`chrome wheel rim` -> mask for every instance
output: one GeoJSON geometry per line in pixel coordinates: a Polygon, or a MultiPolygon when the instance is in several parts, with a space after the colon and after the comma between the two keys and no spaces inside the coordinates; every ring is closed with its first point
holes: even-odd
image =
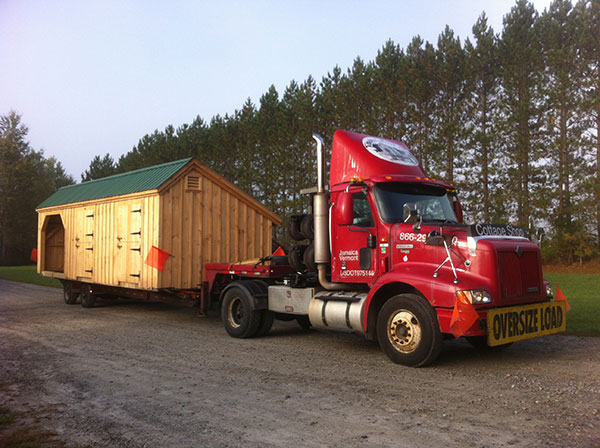
{"type": "Polygon", "coordinates": [[[422,329],[419,321],[413,313],[407,310],[399,310],[388,319],[387,332],[388,339],[394,348],[401,353],[410,353],[415,351],[420,344],[422,339],[422,329]]]}
{"type": "Polygon", "coordinates": [[[242,301],[239,297],[235,297],[228,303],[228,319],[229,325],[233,328],[238,328],[241,326],[244,315],[244,309],[242,301]]]}

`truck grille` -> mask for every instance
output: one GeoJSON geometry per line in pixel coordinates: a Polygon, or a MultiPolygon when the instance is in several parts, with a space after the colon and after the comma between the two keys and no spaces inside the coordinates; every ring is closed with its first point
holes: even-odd
{"type": "Polygon", "coordinates": [[[517,250],[508,252],[498,252],[502,295],[502,298],[509,300],[519,298],[528,298],[539,297],[541,289],[538,254],[534,251],[522,252],[521,256],[518,255],[517,250]]]}

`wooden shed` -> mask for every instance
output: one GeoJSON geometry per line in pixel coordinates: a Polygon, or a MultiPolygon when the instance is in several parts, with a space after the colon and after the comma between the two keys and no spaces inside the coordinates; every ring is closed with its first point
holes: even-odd
{"type": "Polygon", "coordinates": [[[210,262],[233,262],[269,255],[272,250],[272,227],[282,220],[271,211],[235,186],[194,159],[189,158],[79,184],[63,187],[38,206],[38,272],[46,276],[89,283],[149,290],[165,288],[190,289],[198,288],[204,279],[204,264],[210,262]],[[144,262],[153,245],[170,254],[162,271],[144,262]]]}

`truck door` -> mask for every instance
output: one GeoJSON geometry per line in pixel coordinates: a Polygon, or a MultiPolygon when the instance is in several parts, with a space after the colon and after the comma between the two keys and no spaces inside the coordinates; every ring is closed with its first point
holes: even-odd
{"type": "Polygon", "coordinates": [[[354,216],[352,224],[348,226],[338,225],[335,221],[335,214],[332,214],[331,234],[332,248],[332,281],[348,283],[372,283],[376,277],[376,251],[369,248],[367,243],[369,236],[377,238],[377,234],[370,201],[366,193],[357,187],[351,190],[354,216]]]}

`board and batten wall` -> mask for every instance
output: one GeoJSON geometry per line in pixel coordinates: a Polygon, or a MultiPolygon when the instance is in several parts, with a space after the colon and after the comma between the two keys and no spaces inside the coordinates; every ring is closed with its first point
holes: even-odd
{"type": "Polygon", "coordinates": [[[137,194],[48,208],[39,211],[38,224],[38,272],[49,276],[99,284],[146,289],[156,289],[158,284],[158,275],[156,269],[143,263],[151,245],[158,245],[159,227],[158,194],[155,190],[153,193],[137,194]],[[62,274],[46,270],[46,264],[43,226],[46,216],[60,215],[64,228],[64,261],[62,274]]]}
{"type": "Polygon", "coordinates": [[[211,170],[194,163],[177,174],[159,189],[133,194],[50,207],[38,210],[38,272],[48,276],[91,283],[150,290],[163,288],[198,289],[204,279],[204,263],[233,263],[266,256],[272,252],[272,225],[280,222],[278,217],[211,170]],[[144,263],[152,245],[170,253],[162,271],[144,263]],[[60,215],[64,228],[64,253],[46,254],[44,250],[57,251],[60,244],[60,235],[56,231],[56,217],[44,228],[46,217],[60,215]],[[63,255],[63,272],[55,271],[63,255]],[[47,264],[55,270],[49,272],[47,264]]]}
{"type": "Polygon", "coordinates": [[[163,271],[159,273],[159,287],[164,288],[176,285],[180,288],[197,288],[204,279],[204,263],[232,263],[266,256],[272,253],[272,220],[259,211],[248,196],[238,194],[233,186],[223,179],[197,170],[191,170],[186,172],[160,194],[161,219],[160,224],[160,248],[170,253],[163,271]]]}

